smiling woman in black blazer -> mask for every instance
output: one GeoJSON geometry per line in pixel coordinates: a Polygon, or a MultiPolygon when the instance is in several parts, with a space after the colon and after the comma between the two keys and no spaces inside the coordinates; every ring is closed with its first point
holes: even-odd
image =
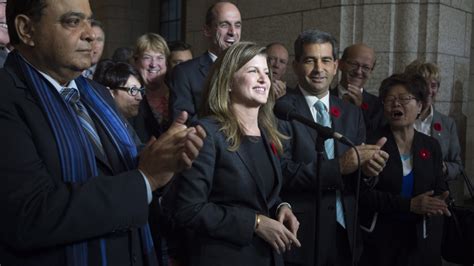
{"type": "Polygon", "coordinates": [[[170,189],[165,195],[162,201],[164,211],[170,213],[176,224],[187,231],[186,255],[188,265],[282,265],[282,259],[279,254],[294,245],[299,246],[296,234],[299,225],[288,204],[280,202],[279,194],[282,182],[279,154],[282,149],[281,139],[284,137],[278,132],[272,110],[275,97],[271,88],[270,74],[264,49],[253,43],[242,42],[232,46],[219,57],[210,75],[208,85],[204,95],[203,119],[198,121],[208,133],[203,148],[191,169],[185,171],[175,177],[170,189]]]}
{"type": "Polygon", "coordinates": [[[409,76],[395,74],[383,81],[380,90],[380,96],[383,102],[384,112],[388,125],[368,138],[368,142],[378,140],[382,135],[388,139],[383,148],[390,156],[384,169],[379,175],[379,181],[373,190],[361,195],[361,223],[366,232],[364,236],[364,251],[359,265],[395,266],[436,265],[441,265],[439,236],[443,232],[439,222],[440,216],[449,214],[445,200],[448,195],[442,172],[442,154],[440,146],[437,141],[433,138],[418,132],[414,128],[414,123],[422,108],[422,103],[426,97],[425,82],[421,76],[409,76]]]}

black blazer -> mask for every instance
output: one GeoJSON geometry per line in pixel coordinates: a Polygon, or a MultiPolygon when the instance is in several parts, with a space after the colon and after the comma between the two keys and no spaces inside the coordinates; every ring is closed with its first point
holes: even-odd
{"type": "Polygon", "coordinates": [[[207,51],[206,53],[198,57],[178,65],[172,70],[172,77],[170,81],[170,95],[169,99],[170,117],[170,121],[172,121],[179,115],[181,111],[188,111],[190,121],[196,120],[199,109],[201,105],[202,97],[206,79],[211,66],[213,63],[207,51]]]}
{"type": "Polygon", "coordinates": [[[137,116],[130,118],[129,121],[138,136],[143,143],[147,143],[150,139],[153,136],[157,138],[166,131],[169,125],[163,125],[159,124],[154,115],[145,95],[139,105],[139,111],[137,116]]]}
{"type": "MultiPolygon", "coordinates": [[[[401,237],[413,239],[412,243],[416,243],[414,249],[418,250],[421,265],[438,265],[440,261],[440,247],[442,231],[442,217],[425,218],[425,222],[423,216],[410,213],[410,200],[400,197],[403,173],[403,169],[399,151],[389,126],[386,126],[368,138],[368,142],[372,143],[383,136],[387,137],[387,141],[383,148],[390,156],[383,171],[379,175],[379,180],[374,189],[361,195],[361,224],[365,227],[374,229],[369,233],[364,233],[364,253],[363,260],[371,263],[366,265],[394,265],[394,259],[397,255],[390,244],[401,237]],[[401,229],[400,215],[408,216],[412,225],[412,231],[401,229]],[[424,238],[423,229],[424,222],[426,226],[426,238],[424,238]],[[376,219],[374,213],[378,213],[376,219]]],[[[441,165],[442,155],[439,143],[433,138],[415,131],[412,147],[414,183],[413,188],[413,197],[431,190],[438,194],[447,190],[443,177],[441,165]]]]}
{"type": "Polygon", "coordinates": [[[274,265],[283,265],[282,259],[268,244],[254,233],[256,212],[271,217],[275,217],[276,208],[280,202],[279,194],[282,182],[280,165],[277,156],[272,151],[265,134],[262,135],[267,152],[271,156],[271,160],[276,177],[273,190],[267,198],[263,193],[263,184],[256,168],[253,161],[259,160],[240,147],[235,153],[228,150],[229,146],[225,136],[219,129],[219,124],[214,118],[205,118],[197,122],[205,128],[207,135],[202,150],[190,169],[182,172],[175,177],[170,189],[163,197],[162,204],[165,213],[170,213],[177,225],[188,231],[188,241],[186,251],[189,257],[189,265],[256,265],[269,265],[270,261],[274,259],[274,265]]]}
{"type": "MultiPolygon", "coordinates": [[[[386,124],[383,113],[383,108],[382,101],[376,96],[368,92],[364,89],[362,94],[363,102],[360,108],[364,117],[364,120],[366,127],[367,132],[374,130],[376,130],[380,127],[386,124]]],[[[338,87],[336,87],[330,90],[332,95],[339,97],[339,92],[338,87]]]]}
{"type": "Polygon", "coordinates": [[[99,236],[106,240],[109,265],[129,265],[133,263],[142,264],[142,256],[140,238],[137,228],[147,222],[148,209],[144,179],[137,170],[124,172],[124,167],[115,149],[100,123],[96,121],[97,130],[108,157],[108,163],[97,156],[97,164],[100,175],[91,179],[85,184],[72,186],[63,182],[57,144],[44,112],[18,68],[9,57],[4,68],[0,70],[0,79],[2,86],[0,93],[0,150],[2,150],[0,162],[0,207],[2,214],[0,221],[0,265],[55,265],[62,266],[66,264],[66,245],[79,241],[89,241],[89,265],[101,265],[99,236]]]}
{"type": "MultiPolygon", "coordinates": [[[[319,252],[323,252],[328,241],[334,241],[334,231],[336,227],[336,189],[342,191],[342,200],[345,213],[345,218],[350,246],[354,245],[352,235],[354,222],[353,218],[354,212],[354,188],[356,179],[354,175],[340,176],[338,157],[346,151],[349,147],[335,141],[335,159],[321,161],[321,176],[316,176],[316,168],[317,154],[315,150],[316,131],[296,121],[280,121],[280,131],[291,138],[285,144],[285,150],[281,160],[284,182],[281,195],[282,199],[292,204],[293,210],[301,224],[297,235],[303,247],[285,253],[285,262],[301,265],[315,266],[315,245],[321,247],[319,252]],[[318,207],[316,194],[317,182],[321,182],[322,196],[321,202],[318,207]],[[317,221],[321,222],[320,232],[316,232],[317,221]],[[320,211],[320,217],[316,217],[317,207],[320,211]]],[[[361,111],[353,105],[345,102],[334,96],[330,96],[330,106],[333,110],[332,121],[332,128],[344,135],[356,145],[365,141],[365,127],[361,111]]],[[[297,113],[313,121],[310,110],[304,97],[299,88],[287,92],[279,101],[285,101],[295,107],[297,113]]],[[[361,240],[359,236],[356,246],[357,258],[361,251],[361,240]]]]}

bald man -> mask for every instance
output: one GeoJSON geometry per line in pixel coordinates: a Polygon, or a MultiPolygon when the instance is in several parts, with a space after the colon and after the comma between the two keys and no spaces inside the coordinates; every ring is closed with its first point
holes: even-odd
{"type": "Polygon", "coordinates": [[[363,88],[370,77],[376,64],[376,58],[374,50],[370,47],[363,43],[359,43],[350,46],[345,49],[339,63],[339,69],[341,72],[341,79],[337,87],[331,91],[332,94],[361,108],[364,118],[367,131],[377,129],[383,122],[383,109],[382,104],[378,97],[368,92],[363,88]]]}
{"type": "Polygon", "coordinates": [[[197,119],[197,114],[200,107],[203,92],[207,75],[212,65],[223,50],[240,41],[241,30],[242,24],[240,11],[237,6],[228,1],[219,1],[208,8],[206,15],[204,29],[204,35],[208,41],[208,50],[200,56],[176,66],[173,70],[170,81],[170,94],[169,98],[171,118],[175,118],[183,111],[188,112],[190,119],[193,120],[197,119]]]}

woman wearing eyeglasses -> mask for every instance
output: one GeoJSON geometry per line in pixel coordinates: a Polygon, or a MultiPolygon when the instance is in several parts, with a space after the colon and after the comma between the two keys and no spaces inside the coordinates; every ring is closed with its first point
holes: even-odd
{"type": "Polygon", "coordinates": [[[383,81],[379,91],[379,96],[383,102],[384,116],[389,124],[367,138],[369,142],[385,136],[387,141],[383,148],[390,156],[384,169],[379,175],[379,181],[373,190],[361,195],[361,224],[364,230],[364,250],[360,265],[394,266],[427,265],[441,265],[440,247],[434,247],[432,242],[442,233],[442,227],[430,222],[433,217],[449,214],[445,200],[448,195],[442,172],[442,152],[439,144],[434,138],[418,132],[414,128],[414,124],[422,109],[422,103],[426,100],[425,80],[420,76],[408,76],[401,74],[395,74],[383,81]]]}
{"type": "Polygon", "coordinates": [[[101,61],[98,66],[101,70],[94,76],[94,80],[103,85],[108,87],[113,97],[118,109],[124,117],[128,119],[137,115],[144,90],[142,87],[142,80],[140,75],[136,69],[130,64],[121,62],[117,63],[110,61],[101,61]]]}

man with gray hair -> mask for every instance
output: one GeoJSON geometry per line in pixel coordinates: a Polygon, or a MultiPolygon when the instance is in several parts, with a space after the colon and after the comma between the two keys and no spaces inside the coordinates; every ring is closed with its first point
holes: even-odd
{"type": "MultiPolygon", "coordinates": [[[[302,247],[298,249],[293,249],[285,254],[286,265],[299,265],[303,266],[326,265],[344,266],[351,265],[352,255],[356,261],[361,253],[361,238],[353,239],[354,230],[359,231],[358,221],[355,217],[355,195],[357,180],[357,157],[353,149],[338,142],[331,138],[324,140],[324,136],[296,121],[281,121],[280,126],[281,132],[291,138],[285,143],[285,151],[281,159],[284,182],[281,195],[285,201],[291,202],[294,212],[300,222],[298,234],[302,247]],[[320,159],[315,149],[319,138],[324,142],[324,159],[320,159]]],[[[300,34],[294,43],[295,55],[293,68],[298,80],[297,88],[289,91],[279,101],[293,107],[295,113],[324,126],[330,127],[341,133],[355,144],[360,156],[364,177],[363,188],[371,186],[388,158],[388,154],[380,149],[387,139],[382,139],[375,145],[362,145],[365,140],[365,128],[362,113],[357,107],[329,94],[329,87],[337,71],[337,46],[335,38],[328,33],[316,30],[307,30],[300,34]]]]}
{"type": "Polygon", "coordinates": [[[189,128],[184,125],[186,118],[185,112],[171,125],[170,129],[157,139],[152,139],[138,156],[138,151],[124,123],[113,106],[112,99],[106,88],[81,76],[82,71],[91,65],[91,44],[96,37],[91,27],[92,13],[88,0],[10,0],[6,8],[10,40],[15,49],[9,54],[4,68],[0,70],[0,129],[0,157],[0,208],[2,215],[0,222],[0,264],[29,266],[38,265],[59,266],[158,265],[151,240],[150,228],[147,223],[149,205],[153,192],[165,185],[175,173],[191,165],[203,144],[204,130],[199,127],[189,128]]]}

